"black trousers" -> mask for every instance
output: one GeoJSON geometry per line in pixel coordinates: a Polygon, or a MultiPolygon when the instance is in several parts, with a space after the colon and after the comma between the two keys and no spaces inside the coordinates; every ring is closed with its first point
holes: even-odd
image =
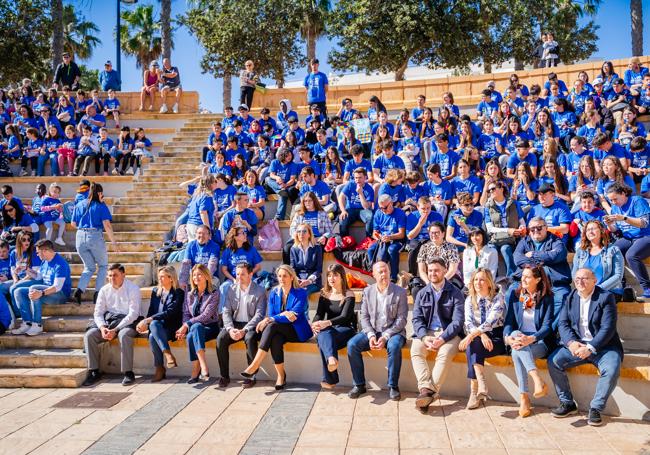
{"type": "Polygon", "coordinates": [[[38,157],[28,157],[24,155],[21,158],[21,167],[22,169],[26,169],[28,162],[31,166],[32,171],[36,171],[37,169],[37,165],[38,157]]]}
{"type": "Polygon", "coordinates": [[[253,97],[255,89],[256,88],[252,87],[245,86],[240,88],[240,104],[246,104],[250,110],[252,105],[253,97]]]}
{"type": "MultiPolygon", "coordinates": [[[[221,377],[225,378],[229,378],[229,346],[243,340],[233,340],[226,328],[222,329],[217,338],[217,356],[219,364],[221,377]]],[[[250,364],[257,353],[260,335],[255,330],[251,330],[245,334],[243,339],[246,346],[247,363],[250,364]]],[[[247,323],[234,322],[234,327],[237,329],[242,329],[247,323]]]]}
{"type": "Polygon", "coordinates": [[[299,340],[296,332],[292,324],[279,323],[275,322],[271,322],[266,327],[262,333],[259,349],[268,352],[270,348],[272,358],[275,364],[280,364],[284,363],[284,358],[283,345],[288,342],[298,342],[299,340]]]}
{"type": "Polygon", "coordinates": [[[418,240],[414,239],[409,241],[408,246],[408,272],[415,276],[419,276],[418,271],[417,257],[421,248],[428,240],[418,240]]]}

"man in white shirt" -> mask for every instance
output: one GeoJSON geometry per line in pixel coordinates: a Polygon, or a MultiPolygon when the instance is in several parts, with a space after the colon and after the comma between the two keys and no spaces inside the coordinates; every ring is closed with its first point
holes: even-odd
{"type": "Polygon", "coordinates": [[[100,344],[118,338],[120,346],[121,360],[121,370],[124,375],[122,385],[131,385],[136,380],[133,371],[133,340],[137,335],[135,328],[136,323],[142,316],[140,289],[137,285],[125,279],[125,268],[120,264],[114,264],[109,267],[108,276],[108,284],[104,285],[99,291],[93,317],[96,327],[87,331],[83,339],[88,361],[88,376],[82,385],[90,386],[96,383],[101,377],[101,373],[99,369],[100,351],[100,344]]]}
{"type": "MultiPolygon", "coordinates": [[[[229,346],[240,341],[245,341],[247,353],[247,364],[251,364],[257,352],[260,334],[256,330],[256,326],[266,316],[267,308],[266,292],[263,287],[252,281],[253,275],[253,267],[248,263],[239,263],[236,267],[236,283],[227,285],[223,293],[223,319],[224,327],[217,338],[217,354],[221,375],[219,382],[219,387],[227,387],[230,381],[229,372],[229,346]]],[[[242,387],[247,388],[253,387],[256,382],[255,377],[245,379],[242,387]]]]}
{"type": "Polygon", "coordinates": [[[577,413],[577,407],[572,394],[566,370],[585,363],[590,363],[597,367],[600,375],[597,384],[595,394],[591,402],[588,417],[588,424],[594,426],[602,425],[601,413],[604,409],[608,399],[616,386],[623,357],[623,348],[616,329],[617,309],[614,295],[596,286],[596,277],[591,269],[581,268],[574,275],[575,290],[571,292],[560,314],[558,327],[562,345],[548,357],[548,368],[561,405],[551,410],[552,416],[560,418],[577,413]]]}

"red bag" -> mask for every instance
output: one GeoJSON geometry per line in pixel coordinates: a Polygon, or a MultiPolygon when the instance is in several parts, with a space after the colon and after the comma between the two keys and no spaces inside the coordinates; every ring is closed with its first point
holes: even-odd
{"type": "Polygon", "coordinates": [[[353,250],[356,245],[356,240],[351,236],[343,236],[341,240],[342,246],[342,250],[345,251],[353,250]]]}

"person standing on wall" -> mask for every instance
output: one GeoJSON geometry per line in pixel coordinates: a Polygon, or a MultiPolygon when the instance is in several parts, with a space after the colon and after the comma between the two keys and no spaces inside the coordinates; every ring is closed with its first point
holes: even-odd
{"type": "Polygon", "coordinates": [[[240,71],[240,105],[245,105],[249,108],[251,108],[256,84],[259,80],[259,75],[254,70],[254,62],[248,59],[245,63],[245,69],[240,71]]]}
{"type": "Polygon", "coordinates": [[[312,59],[310,63],[312,71],[305,77],[303,86],[306,88],[307,100],[307,104],[311,105],[315,104],[319,106],[321,114],[327,117],[327,112],[326,99],[328,88],[328,80],[326,75],[319,71],[319,59],[312,59]]]}

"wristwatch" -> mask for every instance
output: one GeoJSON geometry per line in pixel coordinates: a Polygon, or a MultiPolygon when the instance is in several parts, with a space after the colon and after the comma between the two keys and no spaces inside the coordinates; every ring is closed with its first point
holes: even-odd
{"type": "Polygon", "coordinates": [[[627,216],[623,216],[623,221],[627,221],[626,222],[628,221],[628,217],[627,216]]]}

